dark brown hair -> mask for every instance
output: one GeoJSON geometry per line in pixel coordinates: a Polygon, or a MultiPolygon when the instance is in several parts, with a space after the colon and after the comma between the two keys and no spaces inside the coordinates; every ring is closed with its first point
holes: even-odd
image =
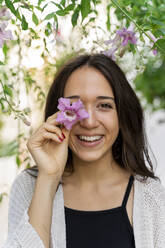
{"type": "MultiPolygon", "coordinates": [[[[92,67],[100,71],[108,81],[113,91],[118,115],[119,123],[120,130],[117,138],[112,147],[113,156],[115,160],[120,166],[128,171],[133,175],[138,175],[142,176],[143,181],[149,177],[160,180],[159,178],[154,175],[153,166],[148,153],[148,147],[144,127],[144,121],[143,112],[139,101],[134,91],[131,87],[126,78],[123,72],[115,62],[108,57],[102,54],[93,54],[89,55],[84,54],[76,57],[70,60],[62,67],[55,77],[54,81],[49,90],[46,103],[45,112],[45,122],[48,117],[58,111],[57,107],[58,103],[58,99],[63,96],[66,83],[71,74],[77,69],[81,67],[86,66],[92,67]]],[[[74,170],[72,163],[72,153],[69,148],[68,159],[66,165],[65,170],[72,173],[74,170]]],[[[28,169],[31,170],[37,170],[37,166],[28,169]]]]}

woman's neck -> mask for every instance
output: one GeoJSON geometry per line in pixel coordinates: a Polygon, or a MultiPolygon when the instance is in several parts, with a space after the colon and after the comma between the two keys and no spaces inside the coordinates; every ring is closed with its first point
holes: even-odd
{"type": "Polygon", "coordinates": [[[68,180],[71,182],[75,185],[82,187],[85,185],[97,185],[108,182],[113,184],[114,183],[125,177],[129,177],[130,173],[118,165],[111,156],[107,155],[109,156],[105,156],[99,160],[95,161],[86,161],[80,160],[80,159],[73,156],[73,161],[74,171],[72,175],[68,177],[67,182],[68,180]]]}

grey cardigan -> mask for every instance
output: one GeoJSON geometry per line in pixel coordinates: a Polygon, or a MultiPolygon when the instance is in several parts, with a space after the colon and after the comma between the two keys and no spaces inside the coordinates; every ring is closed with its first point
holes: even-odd
{"type": "MultiPolygon", "coordinates": [[[[141,181],[142,178],[136,174],[134,182],[134,190],[133,213],[133,227],[135,239],[135,244],[136,248],[165,248],[165,189],[159,181],[149,178],[144,182],[141,181]]],[[[27,213],[34,191],[36,179],[31,176],[25,171],[22,171],[16,178],[12,186],[10,195],[8,219],[8,237],[3,247],[4,248],[17,248],[21,247],[26,248],[44,248],[44,244],[35,230],[29,222],[29,217],[27,213]]],[[[62,183],[60,183],[54,198],[51,231],[50,244],[50,248],[66,248],[66,233],[64,204],[62,183]]],[[[103,242],[103,248],[104,246],[104,240],[103,242]]]]}

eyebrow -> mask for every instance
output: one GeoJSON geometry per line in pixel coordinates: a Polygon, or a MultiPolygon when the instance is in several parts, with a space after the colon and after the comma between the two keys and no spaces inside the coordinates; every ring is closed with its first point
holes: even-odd
{"type": "MultiPolygon", "coordinates": [[[[114,98],[113,97],[105,96],[97,96],[96,99],[109,99],[114,101],[114,98]]],[[[69,96],[65,98],[74,99],[80,99],[80,96],[78,95],[72,95],[74,96],[69,96]]]]}

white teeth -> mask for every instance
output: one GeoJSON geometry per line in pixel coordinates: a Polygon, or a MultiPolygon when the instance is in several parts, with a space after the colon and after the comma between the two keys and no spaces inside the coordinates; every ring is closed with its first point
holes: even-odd
{"type": "Polygon", "coordinates": [[[98,140],[102,138],[102,136],[78,136],[80,140],[90,141],[94,141],[98,140]]]}

